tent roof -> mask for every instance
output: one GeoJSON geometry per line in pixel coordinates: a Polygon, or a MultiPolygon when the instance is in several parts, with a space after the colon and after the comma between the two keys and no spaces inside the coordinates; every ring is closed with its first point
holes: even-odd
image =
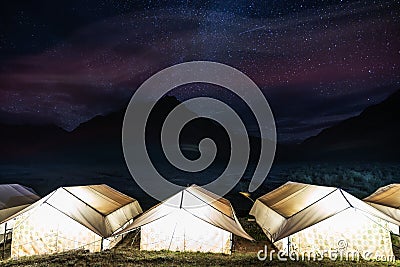
{"type": "Polygon", "coordinates": [[[15,215],[16,216],[26,212],[34,212],[34,209],[44,205],[48,205],[72,219],[80,223],[89,229],[103,237],[111,236],[117,230],[118,230],[128,222],[142,212],[141,208],[136,200],[104,184],[100,185],[77,186],[67,187],[63,187],[59,188],[40,200],[15,215]]]}
{"type": "Polygon", "coordinates": [[[363,199],[365,202],[379,210],[395,220],[399,222],[398,225],[400,225],[400,188],[400,184],[391,184],[380,188],[368,197],[363,199]]]}
{"type": "Polygon", "coordinates": [[[30,188],[17,184],[2,184],[0,187],[0,223],[4,221],[8,220],[8,218],[24,208],[29,205],[40,199],[40,197],[30,188]]]}
{"type": "Polygon", "coordinates": [[[362,212],[362,214],[370,218],[377,217],[392,223],[399,223],[399,222],[374,208],[339,188],[321,186],[292,182],[287,183],[267,194],[257,199],[249,213],[256,217],[257,222],[263,229],[269,233],[270,237],[274,242],[306,228],[316,224],[350,208],[354,208],[362,212]]]}
{"type": "MultiPolygon", "coordinates": [[[[186,188],[162,202],[147,211],[140,216],[131,224],[123,230],[115,234],[121,234],[137,228],[167,216],[175,216],[175,212],[178,210],[184,210],[193,216],[206,222],[214,226],[230,232],[236,235],[252,240],[254,239],[246,233],[240,224],[229,201],[196,185],[191,186],[186,188]]],[[[177,215],[177,220],[179,220],[177,215]]]]}
{"type": "Polygon", "coordinates": [[[69,192],[75,197],[79,199],[98,212],[105,216],[122,207],[134,201],[134,199],[106,185],[102,184],[102,185],[77,186],[69,187],[63,187],[63,189],[69,192]]]}
{"type": "Polygon", "coordinates": [[[368,202],[382,205],[397,209],[399,209],[400,207],[400,184],[392,184],[382,187],[377,190],[372,194],[364,199],[364,201],[368,202]]]}
{"type": "Polygon", "coordinates": [[[292,216],[302,210],[315,203],[322,198],[332,193],[337,188],[329,187],[325,187],[314,185],[298,183],[288,182],[282,186],[263,196],[257,199],[258,200],[278,213],[283,217],[288,218],[292,216]]]}

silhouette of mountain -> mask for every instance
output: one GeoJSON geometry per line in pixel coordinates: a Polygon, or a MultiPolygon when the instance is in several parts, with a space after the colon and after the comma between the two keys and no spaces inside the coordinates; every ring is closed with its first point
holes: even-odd
{"type": "MultiPolygon", "coordinates": [[[[54,162],[87,162],[98,163],[111,162],[124,163],[121,140],[122,125],[125,109],[103,116],[98,116],[82,124],[71,133],[53,125],[18,125],[0,124],[0,158],[2,162],[39,161],[54,162]]],[[[400,131],[400,89],[381,103],[367,108],[360,115],[350,118],[324,130],[316,136],[308,138],[300,145],[278,145],[277,152],[277,160],[350,159],[380,159],[385,160],[400,159],[400,145],[399,141],[400,131]]],[[[218,146],[217,160],[224,162],[230,157],[230,146],[229,137],[222,126],[210,120],[200,118],[194,120],[184,127],[180,135],[181,147],[184,155],[195,160],[200,154],[197,146],[200,140],[206,137],[212,138],[218,146]]],[[[159,162],[168,163],[161,149],[161,129],[165,119],[172,109],[182,103],[174,97],[166,96],[157,103],[149,116],[146,132],[146,143],[151,157],[159,162]]],[[[251,152],[251,161],[256,162],[259,154],[260,138],[250,137],[251,152]]]]}
{"type": "MultiPolygon", "coordinates": [[[[82,124],[71,133],[52,125],[40,125],[36,126],[24,125],[14,125],[0,124],[0,158],[4,161],[24,160],[33,161],[88,162],[100,163],[105,162],[114,162],[123,163],[122,142],[121,135],[125,109],[103,116],[99,115],[82,124]]],[[[180,137],[184,155],[190,158],[197,158],[199,154],[197,147],[198,142],[206,136],[214,139],[219,150],[229,152],[229,138],[222,127],[218,124],[206,119],[196,119],[184,128],[180,137]]],[[[168,114],[182,102],[171,96],[166,96],[157,102],[149,116],[146,128],[146,143],[149,149],[149,154],[162,161],[166,161],[161,152],[161,129],[168,114]]],[[[230,153],[220,153],[220,158],[226,158],[230,153]]]]}
{"type": "Polygon", "coordinates": [[[400,89],[382,102],[367,108],[359,115],[345,120],[329,128],[325,129],[317,135],[309,138],[304,141],[299,148],[300,156],[315,158],[316,157],[328,158],[335,159],[345,158],[354,159],[400,159],[400,89]]]}
{"type": "Polygon", "coordinates": [[[52,148],[59,146],[62,138],[68,134],[65,130],[53,125],[19,125],[1,124],[0,122],[0,158],[3,162],[9,160],[30,157],[36,154],[40,151],[52,148]]]}

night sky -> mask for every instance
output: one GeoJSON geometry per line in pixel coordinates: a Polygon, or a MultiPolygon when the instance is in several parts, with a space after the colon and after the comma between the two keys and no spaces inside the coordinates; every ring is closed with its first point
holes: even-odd
{"type": "MultiPolygon", "coordinates": [[[[227,64],[240,70],[254,80],[263,91],[271,106],[276,119],[279,142],[298,142],[341,120],[358,114],[366,107],[381,101],[391,93],[400,89],[400,1],[251,1],[208,1],[204,2],[178,1],[63,1],[3,1],[0,5],[0,122],[7,123],[55,124],[69,131],[97,115],[119,110],[125,106],[136,89],[141,83],[159,70],[177,63],[194,60],[210,60],[227,64]]],[[[236,105],[227,92],[196,84],[171,93],[182,100],[201,95],[215,96],[236,105]]]]}

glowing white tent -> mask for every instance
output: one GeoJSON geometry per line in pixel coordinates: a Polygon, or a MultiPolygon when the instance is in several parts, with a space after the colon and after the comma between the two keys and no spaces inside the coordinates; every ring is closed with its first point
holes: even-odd
{"type": "Polygon", "coordinates": [[[4,240],[4,233],[10,233],[6,236],[9,240],[11,237],[11,231],[13,227],[14,221],[10,218],[14,215],[31,204],[40,199],[40,197],[30,188],[17,184],[4,184],[0,186],[0,245],[4,240]]]}
{"type": "Polygon", "coordinates": [[[140,227],[141,231],[140,249],[145,250],[161,250],[210,252],[231,254],[232,234],[237,235],[250,240],[253,240],[242,228],[229,201],[214,194],[196,185],[192,185],[145,212],[126,228],[121,233],[127,232],[140,227]]]}
{"type": "Polygon", "coordinates": [[[113,247],[121,238],[111,237],[113,233],[127,225],[135,217],[142,212],[140,205],[136,200],[121,193],[106,185],[92,185],[85,186],[61,187],[35,203],[20,212],[14,226],[11,248],[11,255],[13,258],[31,255],[50,254],[78,248],[86,249],[95,252],[113,247]]]}
{"type": "Polygon", "coordinates": [[[365,257],[364,253],[372,253],[367,256],[372,258],[382,255],[389,256],[393,255],[389,226],[390,223],[396,223],[396,221],[367,204],[344,191],[338,188],[289,182],[275,190],[257,199],[250,212],[268,237],[278,248],[286,251],[309,254],[328,250],[349,253],[358,253],[365,257]]]}
{"type": "MultiPolygon", "coordinates": [[[[370,205],[384,213],[395,220],[400,222],[400,184],[391,184],[380,188],[372,194],[366,198],[363,200],[370,205]]],[[[396,227],[394,224],[391,228],[395,234],[399,235],[399,223],[396,227]]]]}

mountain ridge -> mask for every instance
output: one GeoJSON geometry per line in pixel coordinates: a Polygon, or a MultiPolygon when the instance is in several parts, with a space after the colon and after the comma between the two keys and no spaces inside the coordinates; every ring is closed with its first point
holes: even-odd
{"type": "MultiPolygon", "coordinates": [[[[17,161],[22,158],[29,160],[51,160],[58,157],[60,161],[67,159],[73,160],[77,158],[83,160],[101,158],[102,163],[109,160],[123,162],[122,143],[121,134],[125,108],[105,115],[98,115],[69,132],[55,125],[16,125],[0,123],[0,157],[3,162],[9,161],[17,161]]],[[[400,133],[400,89],[380,103],[368,107],[357,116],[351,117],[323,130],[317,135],[306,139],[299,145],[290,145],[278,144],[277,151],[277,160],[342,159],[363,159],[367,158],[388,159],[398,159],[400,148],[398,140],[400,133]]],[[[230,147],[226,133],[222,127],[215,123],[201,119],[196,119],[191,127],[184,127],[181,138],[185,144],[181,147],[188,147],[187,143],[195,145],[211,132],[220,148],[226,152],[230,147]]],[[[147,141],[159,147],[159,143],[162,124],[169,112],[181,102],[173,96],[167,96],[158,102],[150,114],[149,119],[151,127],[146,127],[146,133],[149,137],[147,141]]],[[[188,157],[195,158],[199,156],[198,151],[192,148],[183,153],[188,157]]],[[[259,138],[251,137],[252,149],[261,143],[259,138]]],[[[229,157],[229,153],[224,153],[223,158],[229,157]]],[[[258,155],[252,155],[254,160],[258,155]]]]}
{"type": "Polygon", "coordinates": [[[323,130],[316,136],[310,137],[303,141],[299,147],[300,150],[309,151],[308,153],[299,153],[305,156],[318,157],[336,157],[340,156],[348,158],[399,158],[400,154],[396,149],[400,148],[399,142],[400,132],[400,90],[398,90],[379,103],[368,107],[362,111],[359,115],[349,118],[323,130]],[[368,153],[373,153],[376,155],[368,155],[368,153]]]}

